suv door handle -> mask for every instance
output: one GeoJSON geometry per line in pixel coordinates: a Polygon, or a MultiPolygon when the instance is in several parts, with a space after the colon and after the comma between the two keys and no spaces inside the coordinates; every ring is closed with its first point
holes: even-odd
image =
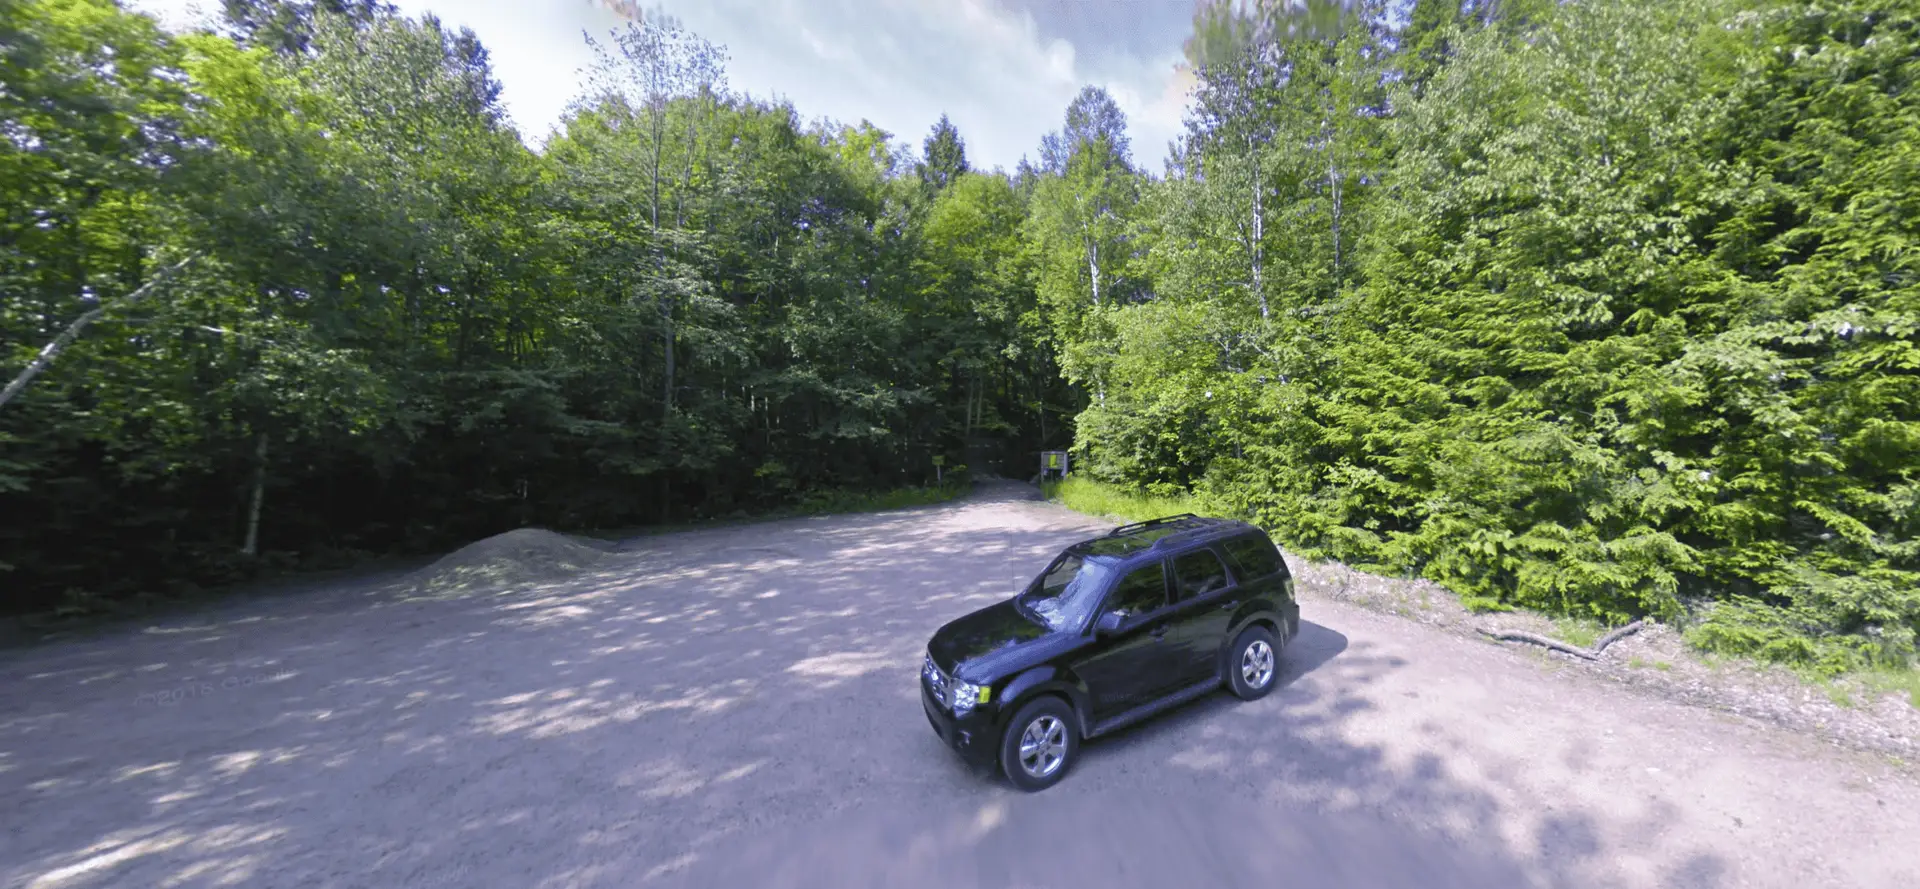
{"type": "Polygon", "coordinates": [[[1156,640],[1163,639],[1167,632],[1167,627],[1164,623],[1149,631],[1149,635],[1156,640]]]}
{"type": "Polygon", "coordinates": [[[1240,604],[1238,600],[1234,600],[1232,601],[1224,602],[1219,605],[1219,610],[1230,610],[1236,607],[1240,604]]]}

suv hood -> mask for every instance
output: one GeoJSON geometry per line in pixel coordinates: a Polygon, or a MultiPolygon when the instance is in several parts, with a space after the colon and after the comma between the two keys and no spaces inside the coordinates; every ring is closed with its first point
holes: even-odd
{"type": "Polygon", "coordinates": [[[1011,599],[979,610],[948,623],[935,633],[927,648],[937,666],[950,674],[958,673],[964,665],[983,667],[982,659],[998,660],[993,655],[1051,635],[1051,631],[1022,615],[1011,599]]]}

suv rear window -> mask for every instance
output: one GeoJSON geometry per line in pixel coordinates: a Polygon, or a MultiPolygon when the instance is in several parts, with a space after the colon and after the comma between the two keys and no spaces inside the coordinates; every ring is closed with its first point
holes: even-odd
{"type": "Polygon", "coordinates": [[[1178,601],[1184,601],[1203,596],[1228,587],[1229,583],[1226,570],[1217,556],[1211,550],[1199,549],[1176,557],[1173,561],[1174,573],[1178,588],[1178,601]]]}
{"type": "Polygon", "coordinates": [[[1242,578],[1250,580],[1270,576],[1282,570],[1283,564],[1272,542],[1263,535],[1241,537],[1225,542],[1222,547],[1234,562],[1242,578]]]}

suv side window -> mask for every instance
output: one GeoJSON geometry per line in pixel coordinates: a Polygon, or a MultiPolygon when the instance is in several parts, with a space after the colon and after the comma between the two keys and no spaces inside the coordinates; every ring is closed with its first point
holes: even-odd
{"type": "Polygon", "coordinates": [[[1221,590],[1230,585],[1225,567],[1211,550],[1199,549],[1176,557],[1173,562],[1178,601],[1185,601],[1221,590]]]}
{"type": "Polygon", "coordinates": [[[1243,580],[1251,580],[1269,576],[1284,570],[1279,556],[1271,541],[1262,536],[1245,536],[1226,542],[1223,547],[1234,562],[1243,580]]]}
{"type": "Polygon", "coordinates": [[[1118,582],[1107,598],[1105,611],[1118,613],[1124,618],[1128,619],[1156,610],[1167,602],[1167,592],[1163,564],[1156,561],[1129,573],[1118,582]]]}

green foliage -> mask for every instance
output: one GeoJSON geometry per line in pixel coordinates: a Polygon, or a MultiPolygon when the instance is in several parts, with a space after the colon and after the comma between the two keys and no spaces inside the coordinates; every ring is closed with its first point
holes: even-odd
{"type": "MultiPolygon", "coordinates": [[[[806,495],[794,509],[795,513],[810,515],[884,511],[936,504],[950,501],[962,496],[971,488],[965,481],[955,480],[936,486],[901,488],[878,492],[844,491],[818,491],[806,495]]],[[[964,478],[964,473],[949,473],[950,478],[964,478]]]]}
{"type": "Polygon", "coordinates": [[[1187,135],[1166,178],[1145,189],[1132,219],[1133,273],[1155,300],[1076,312],[1061,345],[1069,374],[1083,361],[1106,387],[1078,423],[1087,475],[1116,484],[1190,489],[1220,509],[1258,521],[1299,551],[1390,573],[1416,573],[1452,588],[1475,608],[1527,606],[1602,625],[1644,615],[1694,619],[1688,636],[1707,650],[1766,657],[1829,672],[1910,661],[1920,626],[1920,550],[1915,475],[1920,426],[1920,217],[1913,203],[1920,170],[1920,22],[1909,4],[1872,0],[1830,5],[1732,0],[1653,5],[1606,0],[1575,4],[1418,4],[1394,54],[1367,28],[1328,33],[1215,15],[1187,135]]]}
{"type": "Polygon", "coordinates": [[[961,135],[943,118],[916,153],[870,124],[802,123],[793,108],[728,92],[722,51],[665,18],[647,16],[606,40],[594,80],[537,155],[508,127],[479,41],[367,0],[233,0],[224,33],[169,35],[107,0],[25,0],[0,7],[0,262],[0,361],[16,369],[81,314],[189,253],[202,259],[139,307],[108,313],[0,414],[0,513],[0,549],[15,607],[228,580],[286,557],[435,547],[516,526],[609,527],[848,502],[820,492],[888,490],[923,483],[933,456],[1024,475],[1036,450],[1072,447],[1077,477],[1051,493],[1087,511],[1137,518],[1204,507],[1259,522],[1298,553],[1445,584],[1474,609],[1537,608],[1592,628],[1646,615],[1685,621],[1696,646],[1832,672],[1904,669],[1920,651],[1920,16],[1907,0],[1415,3],[1398,34],[1383,2],[1205,3],[1197,9],[1190,118],[1162,177],[1138,170],[1117,101],[1087,86],[1014,177],[968,170],[961,135]]]}
{"type": "Polygon", "coordinates": [[[964,143],[957,130],[944,113],[923,144],[925,159],[916,170],[925,189],[930,193],[938,193],[953,184],[958,177],[969,169],[965,154],[964,143]]]}
{"type": "Polygon", "coordinates": [[[1900,669],[1896,668],[1870,671],[1859,674],[1858,678],[1871,691],[1876,694],[1896,693],[1905,697],[1912,707],[1920,710],[1920,671],[1910,668],[1900,669]]]}
{"type": "Polygon", "coordinates": [[[538,155],[507,126],[484,49],[471,35],[367,1],[235,0],[219,33],[169,34],[106,0],[30,0],[0,5],[0,112],[16,129],[0,142],[0,360],[10,373],[95,301],[111,302],[190,250],[203,258],[137,309],[104,316],[0,414],[0,561],[11,567],[1,608],[32,609],[181,591],[340,555],[438,549],[518,526],[628,527],[754,512],[894,507],[955,497],[971,473],[956,464],[935,491],[928,455],[970,453],[970,437],[988,436],[1022,457],[1070,434],[1075,401],[1044,344],[1021,231],[1027,205],[1002,178],[957,172],[937,198],[924,194],[902,147],[873,126],[804,125],[791,108],[726,91],[722,50],[652,15],[604,40],[594,79],[538,155]]]}
{"type": "Polygon", "coordinates": [[[1077,475],[1070,475],[1067,479],[1045,481],[1042,486],[1046,498],[1083,514],[1132,522],[1204,510],[1192,496],[1177,494],[1155,494],[1104,483],[1077,475]]]}

